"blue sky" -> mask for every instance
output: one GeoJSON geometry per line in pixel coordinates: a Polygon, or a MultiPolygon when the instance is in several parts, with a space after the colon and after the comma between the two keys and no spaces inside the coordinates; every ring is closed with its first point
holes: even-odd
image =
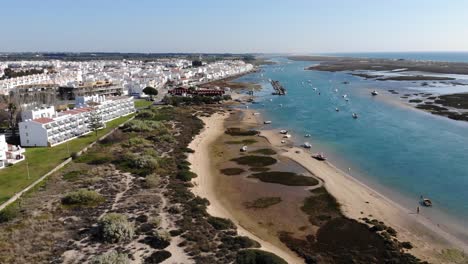
{"type": "Polygon", "coordinates": [[[0,10],[3,36],[0,40],[0,52],[31,51],[105,51],[138,52],[273,52],[301,53],[396,51],[468,51],[468,1],[462,0],[239,0],[232,1],[212,0],[17,0],[0,0],[0,10]]]}

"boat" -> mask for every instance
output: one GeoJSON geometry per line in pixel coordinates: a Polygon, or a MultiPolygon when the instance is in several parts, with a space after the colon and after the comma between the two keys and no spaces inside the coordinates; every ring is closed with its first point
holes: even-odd
{"type": "Polygon", "coordinates": [[[311,136],[310,134],[306,134],[305,137],[307,137],[307,138],[311,136]]]}
{"type": "Polygon", "coordinates": [[[282,137],[285,138],[291,138],[291,135],[290,134],[286,134],[282,137]]]}
{"type": "Polygon", "coordinates": [[[247,150],[247,146],[243,146],[240,150],[242,152],[246,152],[247,150]]]}
{"type": "Polygon", "coordinates": [[[338,93],[338,89],[333,90],[337,93],[338,93]]]}
{"type": "Polygon", "coordinates": [[[271,103],[273,100],[273,99],[269,99],[271,103]]]}
{"type": "Polygon", "coordinates": [[[281,140],[281,142],[283,145],[286,141],[285,140],[281,140]]]}
{"type": "Polygon", "coordinates": [[[310,143],[306,142],[301,146],[308,149],[312,147],[312,145],[310,143]]]}
{"type": "Polygon", "coordinates": [[[280,134],[286,134],[289,132],[286,130],[280,130],[280,134]]]}
{"type": "Polygon", "coordinates": [[[315,87],[312,89],[315,91],[317,91],[317,88],[315,87]]]}
{"type": "Polygon", "coordinates": [[[432,202],[431,200],[427,198],[423,198],[421,201],[421,203],[423,206],[430,207],[432,206],[432,202]]]}
{"type": "Polygon", "coordinates": [[[324,153],[319,153],[312,155],[312,157],[320,161],[325,161],[327,158],[322,154],[324,153]]]}
{"type": "Polygon", "coordinates": [[[279,104],[279,107],[283,107],[283,105],[281,104],[279,104]]]}
{"type": "Polygon", "coordinates": [[[260,115],[260,113],[258,112],[256,112],[252,114],[255,115],[253,116],[260,115]]]}
{"type": "Polygon", "coordinates": [[[344,98],[347,98],[347,95],[345,94],[341,96],[344,98]]]}
{"type": "Polygon", "coordinates": [[[334,111],[339,112],[339,109],[337,108],[334,109],[336,110],[334,111]]]}
{"type": "Polygon", "coordinates": [[[355,120],[356,119],[358,118],[358,115],[355,113],[353,113],[352,116],[355,120]]]}
{"type": "Polygon", "coordinates": [[[374,96],[378,95],[378,92],[374,90],[375,91],[373,91],[370,93],[374,96]]]}
{"type": "Polygon", "coordinates": [[[271,121],[267,120],[269,121],[264,121],[264,124],[271,124],[273,122],[271,121]]]}

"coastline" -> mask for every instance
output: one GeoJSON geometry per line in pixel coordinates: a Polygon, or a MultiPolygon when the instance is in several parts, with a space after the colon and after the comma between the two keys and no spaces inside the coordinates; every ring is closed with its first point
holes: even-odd
{"type": "MultiPolygon", "coordinates": [[[[261,130],[261,136],[267,139],[271,146],[282,151],[280,155],[296,162],[325,182],[325,187],[330,194],[337,199],[341,206],[342,213],[347,217],[358,220],[363,217],[371,215],[384,222],[398,231],[398,240],[403,241],[409,241],[415,246],[410,252],[421,259],[434,262],[441,262],[439,253],[444,249],[455,247],[466,251],[468,247],[462,242],[438,227],[427,219],[408,210],[361,182],[327,162],[321,162],[311,158],[310,154],[290,144],[286,146],[280,143],[281,139],[280,134],[274,130],[261,130]],[[299,149],[300,153],[296,153],[299,149]]],[[[302,259],[289,250],[276,245],[264,237],[257,235],[256,231],[243,227],[248,226],[240,222],[236,213],[230,210],[215,191],[216,185],[215,179],[217,171],[213,164],[206,157],[210,156],[210,148],[224,132],[224,124],[229,115],[216,114],[210,117],[204,117],[205,128],[188,146],[196,151],[188,157],[193,171],[200,176],[193,181],[195,186],[192,190],[197,195],[207,198],[210,202],[208,212],[212,215],[231,219],[238,227],[238,233],[256,240],[262,245],[262,249],[275,253],[290,263],[303,263],[302,259]]],[[[254,121],[250,121],[250,125],[259,127],[262,122],[260,116],[254,116],[254,121]]],[[[242,112],[247,116],[253,116],[251,110],[237,110],[242,112]]]]}

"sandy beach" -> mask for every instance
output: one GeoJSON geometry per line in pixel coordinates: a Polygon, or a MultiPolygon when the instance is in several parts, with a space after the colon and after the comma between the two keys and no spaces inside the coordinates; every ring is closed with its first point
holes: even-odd
{"type": "MultiPolygon", "coordinates": [[[[415,247],[409,252],[424,260],[437,263],[443,263],[438,254],[442,249],[455,247],[466,252],[468,248],[465,244],[426,219],[423,215],[419,215],[400,206],[379,193],[338,169],[328,162],[318,161],[312,158],[309,152],[293,146],[292,142],[281,143],[281,135],[276,130],[264,130],[260,132],[275,149],[281,150],[281,156],[288,158],[298,163],[311,173],[322,180],[327,191],[337,199],[345,216],[358,220],[363,217],[372,216],[397,230],[399,241],[410,241],[415,247]]],[[[196,151],[188,157],[193,171],[199,175],[193,182],[195,186],[192,191],[196,194],[207,199],[211,202],[207,212],[215,216],[228,218],[237,224],[239,234],[247,236],[261,243],[262,249],[275,253],[290,263],[301,263],[305,262],[293,252],[270,241],[253,230],[244,227],[235,214],[226,208],[215,190],[215,180],[216,172],[210,159],[210,146],[215,143],[218,138],[223,135],[225,128],[224,123],[230,114],[215,114],[210,117],[202,117],[206,127],[188,146],[196,151]]],[[[253,111],[243,110],[248,119],[243,121],[253,125],[262,123],[261,117],[252,115],[253,111]]]]}
{"type": "Polygon", "coordinates": [[[212,166],[209,158],[209,148],[216,140],[220,136],[224,133],[224,121],[228,116],[228,114],[219,114],[217,113],[209,117],[201,117],[206,126],[201,133],[190,143],[189,148],[195,150],[194,154],[189,155],[188,160],[192,165],[191,169],[199,176],[193,180],[195,187],[192,189],[195,194],[209,200],[208,213],[214,216],[231,219],[237,225],[239,234],[255,240],[261,244],[261,249],[274,253],[290,263],[304,263],[304,261],[291,251],[280,248],[267,241],[265,241],[256,235],[254,230],[246,230],[242,225],[220,202],[214,190],[214,184],[212,166]]]}

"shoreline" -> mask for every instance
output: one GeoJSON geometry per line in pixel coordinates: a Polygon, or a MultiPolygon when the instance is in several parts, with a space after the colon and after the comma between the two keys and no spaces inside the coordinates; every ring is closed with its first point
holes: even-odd
{"type": "MultiPolygon", "coordinates": [[[[438,254],[444,249],[455,247],[460,250],[468,250],[466,244],[445,231],[439,228],[429,220],[410,211],[359,180],[347,174],[328,162],[321,162],[311,158],[309,153],[299,148],[290,145],[286,146],[280,143],[282,137],[274,130],[261,130],[261,136],[267,139],[272,147],[285,151],[279,155],[297,163],[305,169],[325,182],[325,187],[330,194],[338,200],[342,213],[347,217],[358,220],[363,217],[370,215],[384,222],[398,231],[398,240],[403,241],[409,241],[415,246],[410,252],[421,259],[436,262],[440,261],[438,254]],[[299,150],[299,155],[295,152],[299,150]]],[[[246,230],[242,224],[236,219],[235,214],[230,212],[217,197],[214,178],[216,174],[213,170],[215,166],[206,159],[209,148],[224,132],[224,122],[229,115],[216,115],[206,118],[202,118],[205,123],[205,128],[188,146],[196,151],[188,157],[192,165],[192,170],[200,176],[193,181],[195,186],[192,190],[197,195],[207,198],[211,202],[208,211],[212,215],[231,219],[238,227],[239,234],[247,236],[258,241],[264,250],[272,252],[285,259],[290,263],[303,263],[302,259],[298,258],[292,251],[285,250],[261,238],[255,234],[255,230],[246,230]]],[[[253,125],[261,126],[261,117],[252,115],[253,110],[235,109],[253,118],[253,125]]]]}

